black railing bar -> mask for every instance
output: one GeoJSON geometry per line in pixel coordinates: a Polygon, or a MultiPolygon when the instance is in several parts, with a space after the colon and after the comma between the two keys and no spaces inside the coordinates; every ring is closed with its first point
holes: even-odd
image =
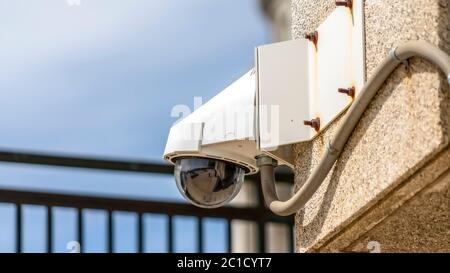
{"type": "Polygon", "coordinates": [[[144,221],[144,216],[142,213],[138,213],[137,217],[137,252],[139,253],[143,253],[144,251],[145,230],[144,221]]]}
{"type": "Polygon", "coordinates": [[[168,253],[173,253],[174,251],[174,231],[173,220],[173,216],[169,214],[168,216],[167,231],[167,247],[168,253]]]}
{"type": "Polygon", "coordinates": [[[113,253],[114,251],[114,222],[113,216],[114,218],[113,211],[109,210],[108,209],[107,224],[107,252],[109,253],[113,253]]]}
{"type": "MultiPolygon", "coordinates": [[[[12,151],[0,150],[0,162],[40,165],[59,167],[80,168],[113,171],[120,171],[141,173],[162,174],[173,174],[173,166],[166,164],[154,162],[110,159],[103,158],[83,157],[79,157],[63,155],[56,155],[39,153],[35,153],[12,151]]],[[[292,174],[287,172],[286,170],[281,169],[276,172],[276,180],[280,182],[285,182],[292,183],[294,179],[292,174]]],[[[246,176],[246,181],[259,181],[259,175],[246,176]]]]}
{"type": "Polygon", "coordinates": [[[207,209],[199,208],[189,204],[151,201],[135,200],[120,199],[74,195],[68,195],[48,193],[32,192],[9,190],[0,190],[0,202],[9,203],[18,203],[36,205],[59,207],[66,207],[82,209],[95,209],[119,211],[126,211],[138,213],[143,213],[166,214],[229,219],[238,219],[258,222],[259,221],[266,221],[293,224],[293,217],[281,217],[275,215],[263,207],[257,208],[223,207],[212,209],[207,209]]]}
{"type": "Polygon", "coordinates": [[[52,208],[51,206],[47,206],[47,235],[46,233],[47,241],[47,253],[52,253],[53,251],[53,221],[52,208]]]}
{"type": "Polygon", "coordinates": [[[266,253],[266,228],[265,224],[267,224],[263,221],[259,221],[257,225],[258,227],[258,242],[259,252],[262,253],[266,253]]]}
{"type": "Polygon", "coordinates": [[[82,168],[104,170],[126,171],[135,172],[169,174],[173,174],[173,167],[165,164],[152,162],[133,161],[129,160],[125,161],[121,160],[106,159],[85,157],[80,157],[57,155],[10,151],[1,150],[0,153],[0,161],[4,162],[43,165],[65,167],[82,168]]]}
{"type": "Polygon", "coordinates": [[[16,253],[21,253],[22,251],[22,205],[19,203],[17,203],[16,206],[16,249],[16,253]]]}
{"type": "Polygon", "coordinates": [[[288,226],[289,231],[288,244],[288,249],[289,253],[293,253],[295,248],[295,235],[294,228],[292,226],[288,226]]]}
{"type": "Polygon", "coordinates": [[[226,237],[227,243],[227,251],[228,253],[232,253],[232,224],[232,220],[228,220],[227,223],[227,227],[226,225],[227,231],[227,239],[226,237]]]}
{"type": "Polygon", "coordinates": [[[198,217],[197,220],[197,251],[198,253],[202,253],[204,252],[203,247],[203,221],[202,217],[198,217]]]}
{"type": "Polygon", "coordinates": [[[79,244],[79,252],[82,253],[84,248],[83,223],[83,210],[82,208],[78,208],[77,213],[77,240],[79,244]]]}

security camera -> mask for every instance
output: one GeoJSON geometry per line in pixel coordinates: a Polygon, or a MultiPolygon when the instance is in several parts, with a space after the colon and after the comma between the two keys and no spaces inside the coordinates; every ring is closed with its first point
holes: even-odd
{"type": "MultiPolygon", "coordinates": [[[[173,126],[170,130],[164,154],[165,159],[175,165],[175,176],[177,185],[182,195],[194,205],[206,208],[214,208],[225,205],[237,195],[244,181],[244,176],[256,173],[260,170],[262,179],[273,177],[273,168],[278,165],[286,165],[292,168],[295,162],[292,144],[309,141],[317,136],[338,116],[349,107],[361,89],[363,79],[353,72],[353,66],[347,59],[350,53],[360,52],[352,49],[346,36],[334,39],[334,31],[318,28],[320,40],[333,40],[332,44],[318,42],[317,44],[305,39],[294,40],[257,47],[255,53],[255,67],[209,101],[173,126]],[[345,88],[354,90],[352,97],[337,91],[345,88]],[[345,50],[346,54],[334,54],[337,45],[345,50]]],[[[276,199],[274,195],[269,200],[276,199]]],[[[339,12],[339,16],[346,13],[339,12]]]]}
{"type": "MultiPolygon", "coordinates": [[[[244,176],[257,173],[260,169],[257,158],[265,155],[273,159],[276,165],[286,165],[293,168],[294,158],[292,151],[292,144],[309,140],[319,133],[320,129],[305,126],[303,121],[315,118],[309,114],[319,112],[312,108],[315,98],[308,95],[310,86],[305,65],[312,47],[307,40],[295,40],[256,48],[255,67],[199,108],[171,127],[164,153],[164,159],[175,165],[175,179],[179,190],[184,197],[194,205],[205,208],[215,208],[225,205],[237,195],[244,181],[244,176]]],[[[327,107],[327,111],[341,111],[341,106],[336,99],[336,106],[327,107]]],[[[325,126],[332,119],[326,113],[319,122],[325,126]]],[[[348,100],[343,98],[344,103],[348,100]]]]}
{"type": "Polygon", "coordinates": [[[257,148],[255,133],[255,71],[251,70],[230,86],[186,117],[174,125],[170,130],[164,154],[165,159],[175,165],[175,178],[177,186],[182,195],[194,205],[205,208],[214,208],[225,205],[235,197],[243,184],[245,175],[256,173],[257,169],[255,157],[260,153],[257,148]]]}

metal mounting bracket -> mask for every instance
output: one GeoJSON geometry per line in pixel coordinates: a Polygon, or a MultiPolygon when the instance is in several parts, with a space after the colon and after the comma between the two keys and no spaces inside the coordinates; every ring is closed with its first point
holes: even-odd
{"type": "MultiPolygon", "coordinates": [[[[316,137],[337,117],[347,109],[364,85],[365,79],[365,44],[363,4],[363,0],[354,0],[351,8],[339,5],[322,23],[315,32],[305,35],[306,38],[261,46],[256,48],[256,67],[257,71],[256,80],[257,125],[260,133],[257,137],[258,145],[261,150],[276,155],[278,159],[283,160],[276,151],[282,146],[311,140],[316,137]]],[[[292,163],[292,156],[285,159],[285,163],[292,163]]]]}

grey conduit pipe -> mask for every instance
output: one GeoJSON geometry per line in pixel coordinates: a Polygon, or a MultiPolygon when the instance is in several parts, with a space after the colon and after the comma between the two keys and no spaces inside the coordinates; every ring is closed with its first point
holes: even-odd
{"type": "Polygon", "coordinates": [[[326,153],[303,186],[287,201],[280,201],[277,195],[275,186],[274,169],[276,165],[276,161],[268,156],[262,155],[257,158],[257,163],[260,169],[261,175],[262,191],[267,205],[271,211],[278,215],[285,216],[295,213],[303,207],[317,190],[324,180],[337,159],[350,136],[365,110],[381,86],[398,65],[412,57],[420,57],[434,64],[445,73],[445,74],[450,85],[450,57],[444,52],[435,46],[425,41],[411,41],[397,47],[392,50],[387,58],[380,64],[375,72],[373,77],[369,79],[343,118],[343,121],[333,139],[328,143],[326,153]]]}

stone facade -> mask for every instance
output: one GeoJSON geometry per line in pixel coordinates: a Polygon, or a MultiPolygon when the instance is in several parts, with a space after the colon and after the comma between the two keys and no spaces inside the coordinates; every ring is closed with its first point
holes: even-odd
{"type": "MultiPolygon", "coordinates": [[[[441,251],[450,252],[450,203],[449,193],[450,177],[449,173],[450,161],[449,133],[450,121],[450,91],[445,76],[433,65],[421,59],[413,58],[408,69],[402,66],[394,71],[369,106],[352,135],[339,159],[318,191],[302,210],[296,214],[296,252],[334,251],[364,252],[372,249],[370,242],[378,242],[382,251],[396,252],[427,251],[436,252],[441,251]]],[[[449,0],[365,0],[365,11],[366,74],[368,78],[372,76],[375,69],[388,54],[390,49],[406,41],[421,39],[431,42],[450,54],[449,0]]],[[[335,8],[335,0],[293,0],[291,5],[292,19],[292,38],[301,38],[307,32],[314,31],[335,8]]],[[[310,142],[296,145],[295,187],[299,188],[319,161],[325,149],[324,145],[333,135],[341,119],[337,119],[321,136],[310,142]]]]}

